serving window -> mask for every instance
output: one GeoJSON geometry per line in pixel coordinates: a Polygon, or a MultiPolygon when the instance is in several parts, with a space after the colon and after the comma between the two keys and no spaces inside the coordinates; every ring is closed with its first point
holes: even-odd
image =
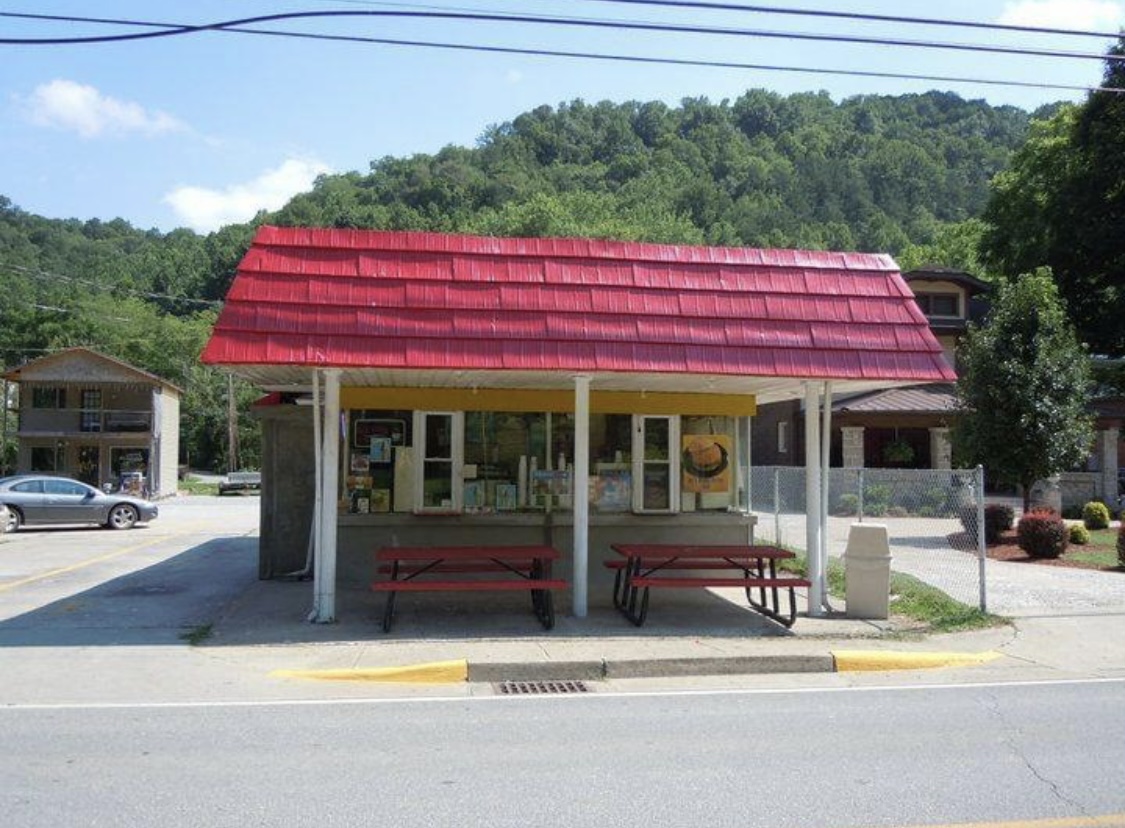
{"type": "MultiPolygon", "coordinates": [[[[345,490],[340,507],[347,512],[486,513],[570,511],[574,502],[574,419],[571,413],[534,412],[349,410],[345,490]]],[[[590,416],[589,501],[592,511],[603,513],[665,514],[703,510],[726,510],[737,503],[735,421],[730,417],[595,413],[590,416]]]]}

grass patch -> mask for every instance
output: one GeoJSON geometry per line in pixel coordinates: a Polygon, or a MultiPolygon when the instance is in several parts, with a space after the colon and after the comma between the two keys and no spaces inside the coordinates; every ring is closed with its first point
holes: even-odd
{"type": "Polygon", "coordinates": [[[192,477],[189,475],[179,482],[177,487],[180,492],[185,492],[191,495],[211,495],[216,496],[219,494],[217,482],[205,482],[192,477]]]}
{"type": "Polygon", "coordinates": [[[1099,530],[1091,530],[1089,543],[1079,545],[1071,543],[1064,555],[1065,559],[1100,567],[1112,569],[1118,567],[1119,563],[1116,550],[1117,532],[1116,527],[1099,530]]]}
{"type": "Polygon", "coordinates": [[[210,638],[213,632],[213,624],[209,623],[208,624],[200,625],[179,635],[180,639],[185,641],[192,646],[196,646],[201,644],[210,638]]]}
{"type": "MultiPolygon", "coordinates": [[[[924,629],[911,632],[925,631],[937,633],[956,632],[1000,626],[1009,623],[1004,618],[986,613],[952,598],[942,591],[912,576],[892,571],[890,582],[891,601],[890,610],[892,614],[906,617],[922,625],[924,629]]],[[[842,599],[846,597],[845,566],[839,559],[829,559],[827,577],[829,595],[842,599]]],[[[803,556],[791,561],[782,562],[782,567],[807,577],[807,561],[803,556]]]]}

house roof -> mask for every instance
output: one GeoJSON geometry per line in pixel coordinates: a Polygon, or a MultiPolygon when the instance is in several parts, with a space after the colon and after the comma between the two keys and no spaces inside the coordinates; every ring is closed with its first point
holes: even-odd
{"type": "Polygon", "coordinates": [[[930,385],[892,388],[869,393],[837,401],[833,406],[834,411],[842,413],[906,413],[917,414],[922,413],[945,414],[957,411],[955,386],[948,383],[936,383],[930,385]]]}
{"type": "Polygon", "coordinates": [[[150,385],[158,385],[182,395],[183,391],[179,387],[156,375],[90,348],[74,347],[60,350],[30,361],[4,374],[3,378],[16,382],[96,382],[100,381],[123,382],[135,382],[150,385]],[[100,377],[91,375],[90,363],[99,363],[109,369],[113,376],[100,377]]]}
{"type": "Polygon", "coordinates": [[[993,291],[993,285],[977,278],[965,271],[936,265],[927,265],[923,267],[902,273],[904,280],[910,283],[917,281],[932,281],[951,282],[965,287],[970,296],[980,293],[987,293],[993,291]]]}
{"type": "Polygon", "coordinates": [[[875,254],[675,246],[580,239],[514,239],[425,233],[265,227],[260,228],[238,271],[202,358],[205,363],[225,366],[268,390],[309,383],[309,368],[342,368],[344,384],[482,387],[569,387],[575,374],[590,374],[601,388],[696,391],[713,390],[756,392],[763,401],[793,397],[805,380],[838,380],[857,389],[955,378],[892,258],[875,254]]]}

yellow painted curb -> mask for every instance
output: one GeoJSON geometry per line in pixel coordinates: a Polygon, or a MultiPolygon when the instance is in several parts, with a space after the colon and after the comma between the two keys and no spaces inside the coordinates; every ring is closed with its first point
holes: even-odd
{"type": "Polygon", "coordinates": [[[987,651],[978,653],[849,650],[832,652],[838,672],[907,670],[970,666],[986,663],[1002,657],[1001,653],[994,651],[987,651]]]}
{"type": "Polygon", "coordinates": [[[277,670],[270,673],[270,677],[333,681],[357,681],[424,684],[446,684],[466,682],[468,674],[468,664],[466,660],[452,660],[395,667],[312,670],[277,670]]]}

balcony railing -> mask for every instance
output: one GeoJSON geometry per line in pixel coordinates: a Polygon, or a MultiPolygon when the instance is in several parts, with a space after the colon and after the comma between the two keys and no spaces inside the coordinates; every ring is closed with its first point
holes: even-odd
{"type": "Polygon", "coordinates": [[[19,432],[24,435],[39,433],[59,434],[146,433],[152,430],[152,412],[140,410],[25,409],[20,411],[19,432]]]}

